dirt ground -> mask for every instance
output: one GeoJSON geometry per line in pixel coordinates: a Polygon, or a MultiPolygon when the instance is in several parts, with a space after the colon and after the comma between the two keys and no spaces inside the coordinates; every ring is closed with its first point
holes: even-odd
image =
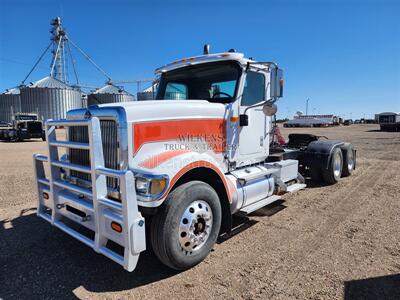
{"type": "Polygon", "coordinates": [[[285,201],[258,211],[247,219],[237,219],[238,227],[230,237],[219,241],[214,250],[203,263],[188,271],[179,273],[164,267],[149,250],[141,255],[137,269],[132,273],[125,272],[121,267],[35,216],[35,188],[32,169],[32,153],[45,153],[45,142],[0,143],[0,298],[8,299],[33,298],[185,299],[400,299],[400,133],[378,132],[378,125],[354,125],[346,127],[315,129],[282,129],[283,133],[292,132],[309,132],[352,142],[358,150],[358,165],[353,177],[343,179],[335,186],[320,186],[310,182],[307,189],[294,194],[284,196],[285,201]]]}

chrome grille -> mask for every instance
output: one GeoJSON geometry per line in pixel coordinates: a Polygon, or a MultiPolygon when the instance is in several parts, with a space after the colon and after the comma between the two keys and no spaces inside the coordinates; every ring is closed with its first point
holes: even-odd
{"type": "MultiPolygon", "coordinates": [[[[105,167],[112,169],[119,169],[118,156],[118,135],[116,122],[112,120],[100,120],[101,132],[105,167]]],[[[87,166],[90,166],[89,150],[74,149],[70,149],[69,156],[70,162],[76,164],[87,166]]],[[[88,131],[87,127],[69,127],[69,141],[87,143],[89,142],[88,131]]],[[[70,175],[86,181],[91,181],[91,175],[89,174],[71,170],[70,175]]],[[[119,184],[118,179],[107,177],[107,184],[110,188],[115,190],[119,188],[119,184]]]]}

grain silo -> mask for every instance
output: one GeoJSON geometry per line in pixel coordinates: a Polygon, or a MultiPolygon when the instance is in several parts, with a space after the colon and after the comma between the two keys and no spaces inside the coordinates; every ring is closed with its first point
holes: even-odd
{"type": "Polygon", "coordinates": [[[4,93],[0,94],[0,121],[6,122],[8,123],[12,121],[12,114],[20,111],[21,109],[21,104],[20,89],[18,88],[13,88],[5,91],[4,93]]]}
{"type": "Polygon", "coordinates": [[[138,91],[137,94],[137,100],[139,101],[154,100],[156,97],[156,92],[158,88],[158,85],[156,84],[152,84],[151,86],[141,91],[138,91]]]}
{"type": "Polygon", "coordinates": [[[155,93],[154,93],[150,91],[151,92],[141,91],[143,92],[138,92],[137,95],[137,100],[139,101],[154,100],[155,98],[155,93]]]}
{"type": "Polygon", "coordinates": [[[40,117],[44,120],[51,119],[66,119],[66,111],[73,109],[82,107],[82,98],[81,91],[68,85],[65,83],[55,78],[49,76],[30,84],[31,85],[21,88],[21,112],[29,113],[32,112],[38,112],[40,117]]]}
{"type": "Polygon", "coordinates": [[[88,95],[87,100],[87,106],[107,103],[114,103],[134,101],[134,96],[122,89],[116,86],[111,84],[108,84],[103,87],[98,89],[94,92],[88,95]]]}

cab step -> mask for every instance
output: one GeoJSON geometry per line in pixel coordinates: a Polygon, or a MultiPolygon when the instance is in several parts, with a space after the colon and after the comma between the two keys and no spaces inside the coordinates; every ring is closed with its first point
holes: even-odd
{"type": "Polygon", "coordinates": [[[276,201],[280,199],[281,199],[281,197],[277,195],[272,195],[272,196],[265,198],[249,205],[244,207],[241,209],[240,210],[241,213],[249,214],[259,209],[276,201]]]}
{"type": "Polygon", "coordinates": [[[306,186],[306,184],[302,183],[296,183],[291,185],[286,188],[286,192],[291,193],[292,193],[305,188],[306,186]]]}

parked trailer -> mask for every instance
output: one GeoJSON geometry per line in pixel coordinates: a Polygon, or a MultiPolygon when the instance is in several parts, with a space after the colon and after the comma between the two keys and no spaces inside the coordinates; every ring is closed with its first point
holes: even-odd
{"type": "Polygon", "coordinates": [[[284,123],[284,127],[320,127],[337,126],[341,124],[342,123],[342,119],[337,117],[333,115],[296,115],[292,120],[288,120],[288,121],[284,123]]]}
{"type": "Polygon", "coordinates": [[[351,144],[342,141],[321,139],[314,135],[291,134],[287,145],[278,148],[272,141],[272,118],[277,109],[275,103],[283,94],[283,72],[274,62],[256,62],[235,52],[206,54],[174,62],[156,70],[160,83],[155,101],[115,103],[69,111],[66,120],[47,121],[46,128],[49,156],[35,155],[34,162],[38,193],[38,216],[131,271],[135,269],[140,253],[146,249],[146,222],[153,250],[161,262],[173,269],[182,270],[190,268],[199,263],[209,254],[219,234],[231,231],[233,214],[248,214],[280,199],[286,193],[291,193],[305,188],[304,175],[333,185],[342,177],[351,175],[356,166],[356,152],[351,144]],[[68,141],[58,141],[54,128],[64,128],[68,133],[68,141]],[[44,166],[47,162],[50,167],[50,177],[45,177],[44,166]],[[78,229],[83,227],[93,233],[89,238],[78,229]],[[59,156],[58,148],[67,148],[67,156],[59,156]],[[179,100],[171,100],[171,92],[176,93],[179,100]],[[115,245],[109,248],[110,240],[115,245]]]}

